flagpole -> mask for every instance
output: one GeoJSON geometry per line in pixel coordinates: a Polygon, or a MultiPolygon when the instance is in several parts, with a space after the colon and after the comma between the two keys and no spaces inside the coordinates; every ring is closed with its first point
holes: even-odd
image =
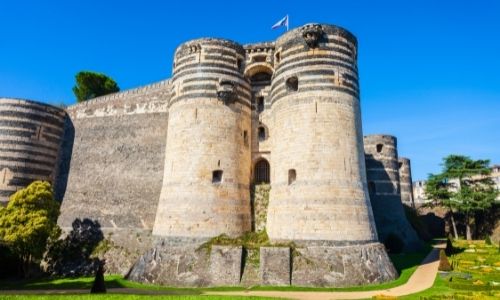
{"type": "Polygon", "coordinates": [[[286,23],[287,27],[287,32],[289,29],[289,17],[287,13],[287,23],[286,21],[287,25],[286,23]]]}

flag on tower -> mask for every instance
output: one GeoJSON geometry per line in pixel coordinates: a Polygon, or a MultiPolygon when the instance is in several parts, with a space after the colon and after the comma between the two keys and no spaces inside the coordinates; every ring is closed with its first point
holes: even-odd
{"type": "Polygon", "coordinates": [[[288,32],[289,22],[289,18],[287,14],[285,17],[272,26],[272,29],[274,29],[284,26],[286,26],[288,32]]]}

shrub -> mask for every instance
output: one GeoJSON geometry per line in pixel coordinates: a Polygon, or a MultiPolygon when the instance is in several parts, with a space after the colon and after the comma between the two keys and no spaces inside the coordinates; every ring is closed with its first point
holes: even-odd
{"type": "Polygon", "coordinates": [[[441,271],[452,271],[452,268],[448,260],[448,259],[444,250],[440,250],[439,257],[440,260],[438,270],[441,271]]]}
{"type": "Polygon", "coordinates": [[[492,245],[492,243],[491,239],[489,235],[487,235],[485,239],[485,243],[488,245],[492,245]]]}
{"type": "Polygon", "coordinates": [[[384,242],[384,244],[386,248],[389,253],[397,254],[402,252],[404,247],[404,243],[401,238],[397,235],[393,233],[390,233],[386,238],[384,242]]]}

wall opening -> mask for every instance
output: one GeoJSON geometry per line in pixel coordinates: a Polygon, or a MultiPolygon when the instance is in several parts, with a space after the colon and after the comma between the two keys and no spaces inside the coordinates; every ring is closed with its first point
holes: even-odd
{"type": "Polygon", "coordinates": [[[270,166],[267,160],[265,159],[261,159],[255,164],[254,171],[254,182],[255,184],[264,183],[270,183],[270,166]]]}
{"type": "Polygon", "coordinates": [[[286,86],[288,91],[297,91],[298,89],[298,78],[296,76],[292,76],[286,80],[286,86]]]}
{"type": "Polygon", "coordinates": [[[258,97],[257,100],[257,111],[260,112],[264,111],[264,105],[265,107],[264,101],[264,97],[258,97]]]}
{"type": "Polygon", "coordinates": [[[377,153],[381,153],[383,148],[383,144],[378,144],[377,143],[376,148],[377,153]]]}
{"type": "Polygon", "coordinates": [[[403,164],[401,163],[403,162],[399,162],[398,165],[398,169],[401,169],[403,164]]]}
{"type": "Polygon", "coordinates": [[[243,60],[239,58],[237,60],[237,67],[240,72],[243,71],[243,60]]]}
{"type": "Polygon", "coordinates": [[[276,63],[280,63],[280,52],[276,52],[275,57],[275,61],[276,63]]]}
{"type": "Polygon", "coordinates": [[[212,173],[212,183],[214,184],[218,184],[222,182],[223,171],[221,170],[214,170],[212,173]]]}
{"type": "Polygon", "coordinates": [[[265,72],[258,72],[251,76],[250,79],[252,85],[269,85],[271,81],[272,75],[271,73],[265,72]]]}
{"type": "Polygon", "coordinates": [[[259,141],[263,141],[266,140],[267,137],[266,130],[263,126],[260,126],[258,129],[258,137],[259,141]]]}
{"type": "Polygon", "coordinates": [[[257,55],[259,56],[254,56],[253,58],[253,62],[266,62],[266,55],[257,55]]]}
{"type": "Polygon", "coordinates": [[[288,185],[290,185],[296,181],[296,170],[294,169],[289,169],[288,172],[288,185]]]}
{"type": "Polygon", "coordinates": [[[374,182],[372,181],[371,180],[368,184],[368,188],[370,196],[371,195],[375,195],[376,191],[376,186],[374,182]]]}
{"type": "Polygon", "coordinates": [[[248,138],[248,134],[247,130],[244,130],[243,133],[243,137],[244,145],[247,146],[249,145],[248,138]]]}

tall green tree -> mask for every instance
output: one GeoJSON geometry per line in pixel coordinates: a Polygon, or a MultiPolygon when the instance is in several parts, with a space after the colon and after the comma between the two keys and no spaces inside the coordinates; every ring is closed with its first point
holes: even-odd
{"type": "Polygon", "coordinates": [[[465,218],[466,234],[467,240],[471,240],[472,236],[471,227],[474,221],[474,213],[478,211],[483,211],[490,208],[494,203],[499,192],[497,191],[494,183],[490,176],[491,170],[489,166],[489,160],[474,160],[469,157],[461,155],[449,155],[443,159],[443,168],[441,174],[430,174],[428,180],[425,191],[428,198],[433,200],[434,204],[441,205],[449,208],[450,210],[455,238],[458,237],[453,215],[455,211],[463,214],[465,218]]]}
{"type": "Polygon", "coordinates": [[[111,78],[103,74],[94,72],[86,71],[82,71],[77,73],[75,77],[76,81],[76,85],[73,87],[73,91],[76,97],[78,102],[82,102],[96,97],[108,94],[117,92],[120,90],[116,82],[111,78]]]}
{"type": "Polygon", "coordinates": [[[18,191],[10,197],[10,201],[6,207],[0,209],[0,242],[6,245],[19,257],[22,262],[22,270],[25,277],[28,277],[30,268],[33,262],[42,258],[45,251],[49,239],[56,239],[60,234],[60,229],[56,222],[59,215],[59,203],[54,200],[53,192],[50,183],[41,181],[35,181],[25,188],[18,191]]]}

